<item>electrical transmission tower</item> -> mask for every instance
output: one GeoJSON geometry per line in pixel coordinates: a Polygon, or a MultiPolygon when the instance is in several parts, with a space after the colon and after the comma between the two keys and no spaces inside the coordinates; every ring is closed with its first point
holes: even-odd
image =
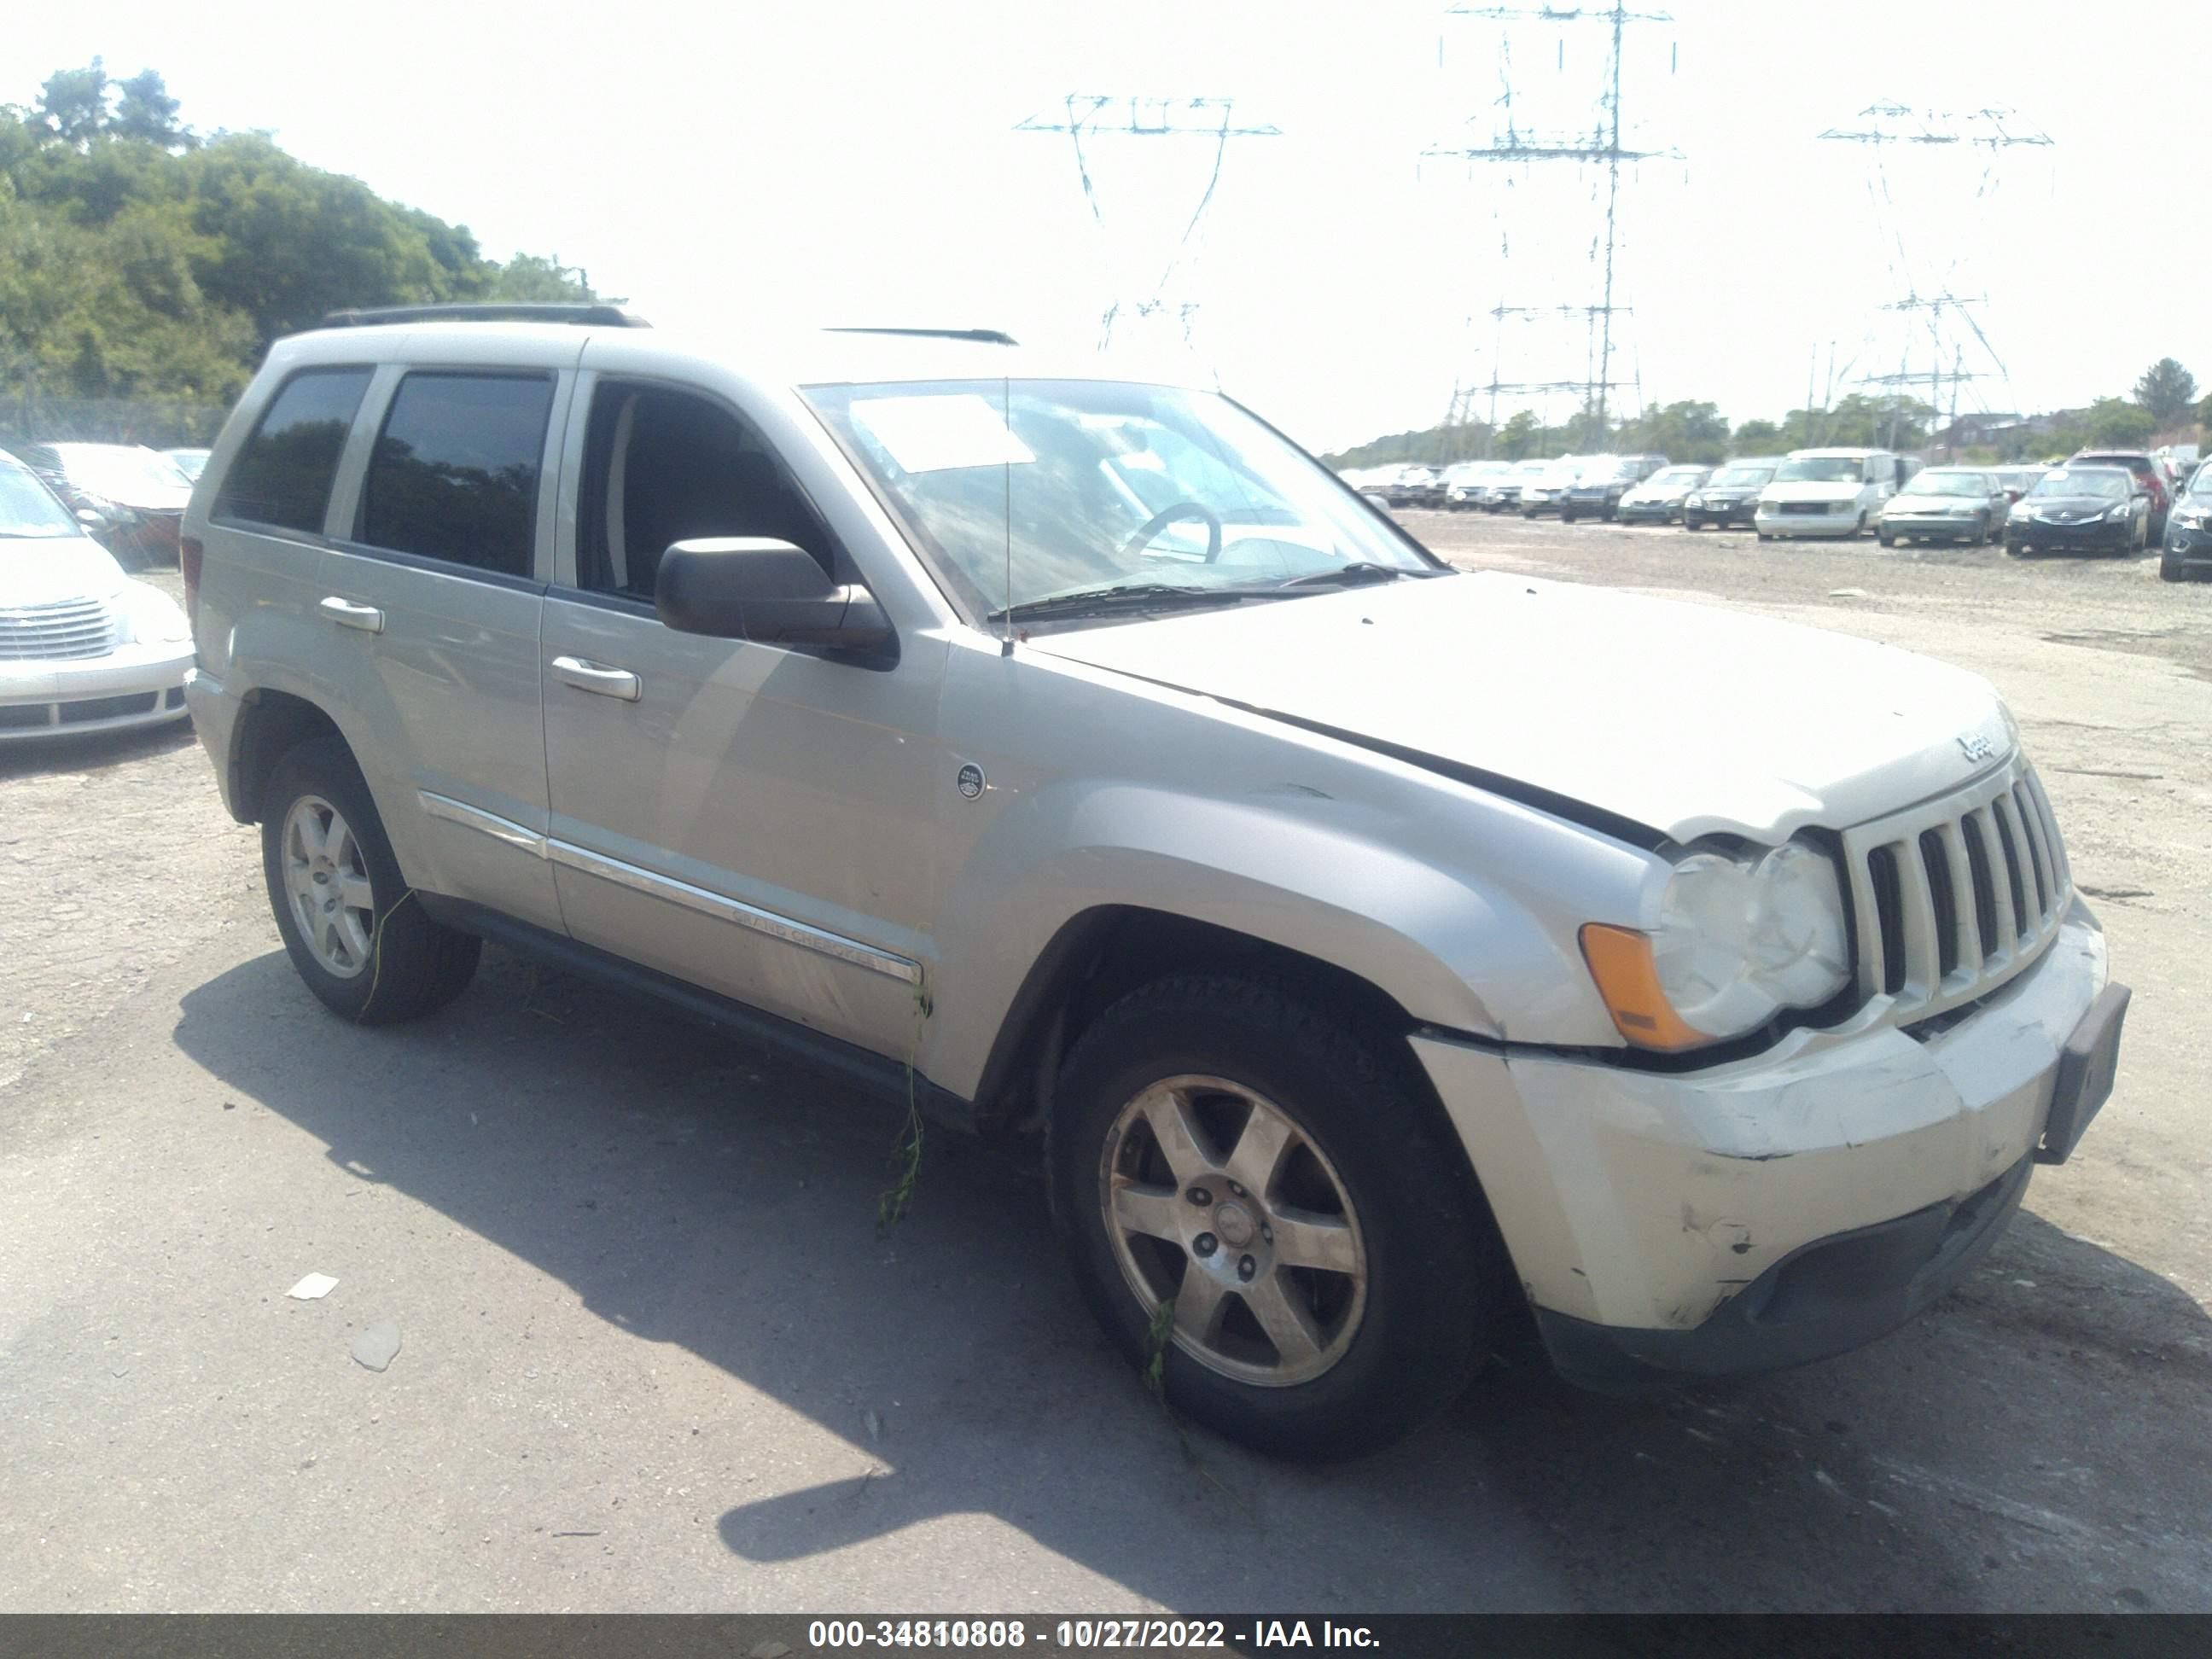
{"type": "MultiPolygon", "coordinates": [[[[1622,166],[1658,158],[1679,158],[1678,151],[1629,148],[1622,143],[1622,84],[1625,37],[1629,26],[1674,21],[1665,12],[1630,11],[1623,0],[1607,7],[1452,5],[1446,15],[1502,23],[1528,22],[1565,26],[1588,22],[1603,26],[1609,34],[1603,85],[1597,95],[1595,119],[1588,131],[1542,132],[1522,130],[1513,105],[1509,51],[1500,51],[1502,93],[1495,106],[1502,113],[1486,143],[1431,145],[1422,155],[1492,164],[1562,161],[1601,165],[1605,169],[1601,295],[1597,303],[1585,306],[1499,306],[1488,313],[1498,325],[1491,381],[1487,384],[1493,430],[1499,394],[1580,392],[1582,409],[1601,442],[1607,430],[1610,394],[1625,383],[1612,380],[1615,317],[1631,310],[1614,302],[1622,166]],[[1553,314],[1583,317],[1590,349],[1583,379],[1507,382],[1498,376],[1505,320],[1553,314]]],[[[1565,66],[1565,35],[1559,41],[1559,60],[1565,66]]]]}
{"type": "MultiPolygon", "coordinates": [[[[1900,154],[1926,159],[1945,155],[1982,155],[1981,173],[1973,195],[1985,198],[1996,189],[2000,155],[2021,147],[2051,147],[2050,136],[2025,125],[2014,111],[1996,106],[1961,112],[1911,108],[1893,101],[1881,101],[1860,111],[1856,126],[1829,128],[1819,138],[1874,147],[1875,160],[1867,185],[1895,255],[1890,261],[1891,276],[1905,288],[1902,297],[1881,306],[1883,312],[1899,313],[1905,325],[1898,373],[1862,377],[1861,383],[1897,388],[1927,384],[1932,420],[1942,420],[1943,380],[1951,382],[1951,425],[1955,428],[1959,389],[1966,382],[1992,378],[2008,380],[2010,374],[1973,312],[1988,296],[1966,299],[1950,291],[1948,275],[1957,268],[1956,258],[1948,261],[1946,276],[1924,293],[1893,211],[1896,203],[1883,154],[1889,146],[1905,146],[1900,154]],[[1957,331],[1944,328],[1947,315],[1963,327],[1993,367],[1994,374],[1964,369],[1964,344],[1957,331]],[[1910,367],[1918,331],[1911,320],[1917,313],[1925,318],[1929,368],[1917,372],[1910,367]]],[[[1885,415],[1885,444],[1899,412],[1893,406],[1885,415]]]]}
{"type": "Polygon", "coordinates": [[[1100,346],[1106,346],[1126,302],[1134,316],[1151,319],[1174,311],[1188,345],[1196,302],[1171,301],[1169,291],[1215,195],[1230,139],[1279,136],[1280,130],[1272,125],[1237,122],[1232,98],[1197,97],[1183,100],[1161,97],[1068,94],[1058,118],[1033,115],[1016,124],[1015,131],[1062,135],[1069,139],[1083,192],[1095,224],[1103,232],[1106,222],[1085,148],[1085,137],[1194,138],[1213,142],[1211,170],[1189,218],[1148,295],[1113,294],[1102,319],[1100,346]]]}

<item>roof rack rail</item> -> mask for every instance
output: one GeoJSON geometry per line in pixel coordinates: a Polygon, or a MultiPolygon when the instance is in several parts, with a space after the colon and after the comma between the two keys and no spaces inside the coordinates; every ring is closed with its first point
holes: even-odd
{"type": "Polygon", "coordinates": [[[1015,347],[1018,343],[1010,335],[999,330],[979,328],[957,329],[951,328],[840,326],[828,328],[823,331],[959,340],[1015,347]]]}
{"type": "Polygon", "coordinates": [[[396,325],[443,321],[507,321],[556,323],[590,326],[647,327],[649,323],[615,304],[563,301],[560,302],[461,302],[341,309],[327,313],[317,326],[326,328],[396,325]]]}

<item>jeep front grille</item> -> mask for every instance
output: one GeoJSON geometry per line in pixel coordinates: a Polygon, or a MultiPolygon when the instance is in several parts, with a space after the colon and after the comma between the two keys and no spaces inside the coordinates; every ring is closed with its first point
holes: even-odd
{"type": "Polygon", "coordinates": [[[2026,759],[2018,757],[1960,791],[1847,832],[1843,837],[1855,911],[1860,993],[1892,998],[1899,1024],[1930,1018],[1985,994],[2035,959],[2056,934],[2072,890],[2063,843],[2042,787],[2026,759]]]}
{"type": "Polygon", "coordinates": [[[94,598],[15,608],[0,608],[0,660],[80,659],[106,656],[115,648],[115,627],[106,605],[94,598]]]}

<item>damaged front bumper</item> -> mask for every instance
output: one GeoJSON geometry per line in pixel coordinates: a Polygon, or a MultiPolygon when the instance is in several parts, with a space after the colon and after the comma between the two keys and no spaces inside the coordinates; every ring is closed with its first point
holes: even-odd
{"type": "Polygon", "coordinates": [[[1874,1340],[1939,1297],[1972,1268],[2019,1203],[2033,1163],[2063,1161],[2110,1090],[2127,991],[2107,984],[2102,932],[2077,901],[2040,961],[1958,1019],[1931,1022],[1917,1032],[1876,1024],[1878,1008],[1841,1031],[1797,1033],[1768,1054],[1692,1073],[1661,1073],[1534,1049],[1496,1048],[1429,1031],[1412,1039],[1478,1171],[1555,1365],[1571,1381],[1601,1389],[1778,1368],[1838,1353],[1874,1340]]]}

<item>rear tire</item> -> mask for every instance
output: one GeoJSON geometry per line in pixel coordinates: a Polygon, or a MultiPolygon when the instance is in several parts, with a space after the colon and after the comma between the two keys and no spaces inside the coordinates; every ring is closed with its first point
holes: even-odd
{"type": "Polygon", "coordinates": [[[335,1012],[359,1024],[385,1024],[423,1016],[453,1000],[474,976],[482,948],[479,938],[438,924],[424,911],[399,870],[365,781],[343,740],[331,737],[308,741],[287,752],[274,768],[261,805],[264,877],[277,927],[295,969],[314,994],[335,1012]]]}
{"type": "Polygon", "coordinates": [[[1164,979],[1126,996],[1097,1018],[1074,1047],[1060,1077],[1048,1153],[1055,1212],[1086,1300],[1116,1346],[1140,1369],[1154,1358],[1154,1316],[1172,1301],[1176,1323],[1159,1346],[1162,1385],[1170,1403],[1215,1431],[1267,1452],[1340,1457],[1394,1442],[1451,1401],[1472,1376],[1483,1334],[1500,1335],[1515,1313],[1514,1279],[1458,1144],[1414,1074],[1276,987],[1223,976],[1164,979]]]}

